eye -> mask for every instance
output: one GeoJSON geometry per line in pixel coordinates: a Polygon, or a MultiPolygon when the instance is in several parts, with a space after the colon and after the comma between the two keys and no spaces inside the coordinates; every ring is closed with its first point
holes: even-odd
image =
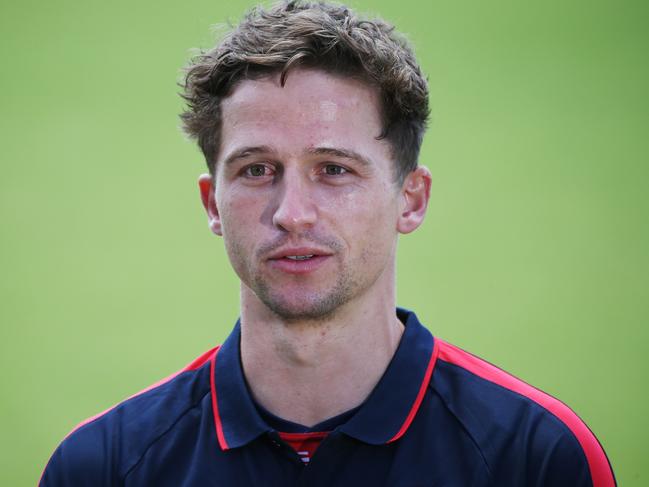
{"type": "Polygon", "coordinates": [[[333,164],[327,164],[324,168],[324,172],[326,175],[335,176],[344,174],[348,172],[349,171],[345,168],[341,166],[333,164]]]}
{"type": "Polygon", "coordinates": [[[270,167],[264,164],[252,164],[244,169],[244,175],[248,177],[255,178],[259,178],[265,176],[272,175],[273,171],[270,167]]]}

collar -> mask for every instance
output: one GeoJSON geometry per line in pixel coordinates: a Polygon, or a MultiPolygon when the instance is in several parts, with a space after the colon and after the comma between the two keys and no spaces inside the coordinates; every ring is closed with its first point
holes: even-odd
{"type": "Polygon", "coordinates": [[[384,375],[355,416],[339,429],[340,431],[366,443],[377,445],[392,442],[403,436],[412,422],[420,406],[431,378],[437,355],[437,343],[429,331],[421,325],[414,312],[397,307],[397,316],[406,326],[398,347],[384,375]]]}
{"type": "Polygon", "coordinates": [[[227,339],[212,357],[210,376],[212,405],[218,442],[222,450],[241,447],[252,441],[264,433],[271,431],[258,412],[248,389],[243,373],[240,357],[240,320],[237,320],[235,327],[227,339]]]}
{"type": "MultiPolygon", "coordinates": [[[[422,326],[414,313],[397,307],[396,314],[406,327],[394,356],[380,381],[355,415],[337,430],[366,443],[378,445],[396,441],[405,433],[412,422],[420,406],[431,378],[437,355],[437,343],[429,331],[422,326]]],[[[210,376],[212,404],[218,442],[222,451],[243,446],[265,433],[272,431],[260,415],[249,392],[243,373],[240,357],[240,323],[238,320],[233,331],[216,353],[212,356],[210,376]]]]}

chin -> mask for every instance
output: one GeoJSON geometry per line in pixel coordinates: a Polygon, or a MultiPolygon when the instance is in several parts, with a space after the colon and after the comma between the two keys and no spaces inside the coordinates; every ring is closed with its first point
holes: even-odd
{"type": "Polygon", "coordinates": [[[270,295],[263,293],[256,294],[271,312],[286,322],[302,322],[306,321],[319,322],[326,321],[334,317],[341,308],[349,301],[351,294],[345,290],[342,292],[332,292],[327,295],[293,295],[290,299],[285,296],[270,295]]]}

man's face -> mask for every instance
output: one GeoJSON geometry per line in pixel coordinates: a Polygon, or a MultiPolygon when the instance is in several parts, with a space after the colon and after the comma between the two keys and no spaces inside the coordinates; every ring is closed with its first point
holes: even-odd
{"type": "Polygon", "coordinates": [[[402,198],[402,192],[394,182],[394,162],[387,142],[375,139],[381,132],[377,92],[363,83],[315,70],[297,69],[290,72],[284,87],[280,87],[278,76],[240,81],[222,105],[222,137],[216,168],[215,208],[212,229],[223,236],[230,260],[243,285],[242,289],[285,320],[320,319],[328,317],[340,307],[367,293],[384,293],[386,285],[393,286],[393,268],[402,198]]]}

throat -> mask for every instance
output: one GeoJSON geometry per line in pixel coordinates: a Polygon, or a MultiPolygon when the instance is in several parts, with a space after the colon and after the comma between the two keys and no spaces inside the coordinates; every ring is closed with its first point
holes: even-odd
{"type": "Polygon", "coordinates": [[[267,315],[263,321],[249,320],[247,313],[242,313],[240,346],[243,371],[253,399],[271,413],[294,423],[310,427],[361,405],[379,382],[396,351],[404,329],[403,324],[396,318],[393,307],[391,312],[379,313],[370,309],[356,309],[357,315],[336,316],[336,320],[319,324],[309,323],[286,324],[267,315]]]}

